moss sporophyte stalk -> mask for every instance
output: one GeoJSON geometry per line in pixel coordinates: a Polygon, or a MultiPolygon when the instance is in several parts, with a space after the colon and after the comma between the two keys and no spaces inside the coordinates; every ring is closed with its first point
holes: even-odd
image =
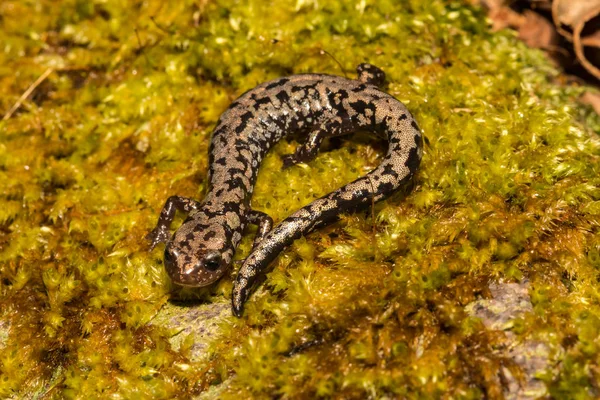
{"type": "MultiPolygon", "coordinates": [[[[539,382],[537,396],[597,398],[600,316],[598,294],[600,202],[598,116],[575,102],[585,88],[556,86],[557,73],[538,51],[527,49],[508,32],[490,33],[483,13],[457,1],[295,1],[278,3],[218,1],[148,2],[10,1],[1,2],[0,109],[3,114],[20,104],[0,126],[0,397],[229,398],[252,397],[321,398],[502,398],[511,394],[509,382],[539,382]],[[229,273],[214,285],[200,290],[175,287],[164,272],[161,246],[150,252],[144,237],[152,228],[164,200],[173,194],[200,199],[206,194],[209,138],[221,113],[242,93],[267,80],[300,73],[348,74],[363,61],[381,67],[388,77],[386,91],[407,105],[428,140],[413,191],[375,204],[371,211],[345,214],[341,221],[298,240],[276,260],[239,321],[231,316],[228,302],[237,269],[252,247],[253,231],[245,232],[229,273]],[[539,367],[534,378],[527,373],[534,359],[539,367]],[[22,96],[44,74],[29,96],[22,96]],[[503,303],[512,313],[495,310],[503,303]],[[331,52],[341,67],[321,50],[331,52]],[[501,301],[516,296],[524,302],[501,301]]],[[[279,143],[262,161],[251,205],[279,222],[301,207],[374,169],[386,154],[386,141],[361,133],[327,143],[314,161],[283,170],[280,156],[294,152],[299,143],[293,138],[279,143]]]]}

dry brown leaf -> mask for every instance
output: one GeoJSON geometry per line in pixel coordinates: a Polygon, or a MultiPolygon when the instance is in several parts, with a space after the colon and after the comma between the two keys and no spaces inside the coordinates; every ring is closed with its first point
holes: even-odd
{"type": "Polygon", "coordinates": [[[578,68],[578,64],[595,77],[600,80],[600,0],[529,0],[529,10],[519,13],[510,7],[516,1],[510,0],[479,0],[479,4],[487,8],[495,30],[511,27],[518,30],[520,39],[524,41],[528,46],[546,50],[554,60],[566,68],[578,68]],[[572,49],[566,46],[560,35],[573,43],[572,49]],[[552,21],[545,19],[551,13],[552,21]],[[573,50],[578,61],[574,63],[573,50]]]}
{"type": "Polygon", "coordinates": [[[568,39],[572,41],[572,33],[564,29],[563,26],[565,25],[573,29],[584,16],[588,15],[591,10],[597,8],[600,4],[600,0],[555,0],[552,7],[552,15],[556,26],[560,33],[568,39]]]}
{"type": "Polygon", "coordinates": [[[524,14],[524,21],[518,29],[519,33],[519,38],[525,42],[530,47],[545,49],[555,49],[558,45],[559,41],[559,37],[553,25],[550,21],[538,14],[527,9],[524,14]]]}
{"type": "Polygon", "coordinates": [[[497,10],[504,7],[509,5],[510,1],[511,0],[482,0],[478,2],[484,7],[491,11],[497,10]]]}
{"type": "Polygon", "coordinates": [[[528,0],[531,4],[531,9],[536,10],[552,11],[551,10],[553,1],[551,0],[528,0]]]}
{"type": "Polygon", "coordinates": [[[492,21],[492,30],[497,31],[504,29],[508,27],[515,28],[522,26],[525,22],[525,18],[521,15],[507,7],[500,7],[489,11],[489,16],[492,21]]]}
{"type": "Polygon", "coordinates": [[[593,47],[600,47],[600,31],[597,31],[585,37],[583,37],[581,41],[584,46],[593,47]]]}
{"type": "Polygon", "coordinates": [[[581,95],[580,101],[585,104],[591,105],[593,107],[597,114],[600,114],[600,93],[586,92],[582,97],[581,95]]]}
{"type": "Polygon", "coordinates": [[[523,17],[518,13],[511,9],[508,5],[512,2],[509,0],[474,0],[474,2],[479,4],[488,10],[488,15],[492,22],[492,30],[497,31],[510,27],[519,27],[523,22],[523,17]]]}
{"type": "MultiPolygon", "coordinates": [[[[593,20],[598,22],[597,18],[600,14],[600,1],[596,0],[595,8],[590,8],[586,10],[586,14],[582,15],[580,19],[575,23],[573,31],[573,41],[576,55],[578,59],[585,68],[598,79],[600,80],[600,69],[596,66],[600,64],[600,52],[596,51],[592,52],[593,58],[591,59],[585,54],[583,40],[581,35],[588,22],[593,20]]],[[[597,23],[596,26],[590,26],[592,34],[587,36],[588,37],[592,35],[595,37],[600,28],[597,23]]],[[[597,47],[592,47],[593,49],[597,49],[597,47]]]]}

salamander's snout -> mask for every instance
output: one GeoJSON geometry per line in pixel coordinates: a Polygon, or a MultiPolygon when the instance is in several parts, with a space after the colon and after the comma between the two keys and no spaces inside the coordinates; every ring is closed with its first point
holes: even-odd
{"type": "Polygon", "coordinates": [[[181,250],[167,244],[164,254],[164,259],[165,269],[173,282],[178,285],[192,287],[203,287],[211,284],[223,276],[226,271],[228,266],[219,253],[214,251],[204,253],[206,254],[190,255],[186,254],[181,250]]]}

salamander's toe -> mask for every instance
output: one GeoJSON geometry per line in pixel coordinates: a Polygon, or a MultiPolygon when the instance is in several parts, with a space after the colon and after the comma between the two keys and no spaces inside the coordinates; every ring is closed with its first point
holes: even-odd
{"type": "Polygon", "coordinates": [[[243,315],[244,304],[247,298],[247,292],[246,287],[247,281],[244,279],[240,280],[240,276],[238,272],[238,277],[234,283],[232,291],[232,314],[239,318],[243,315]]]}
{"type": "Polygon", "coordinates": [[[168,241],[168,231],[166,227],[162,228],[158,226],[150,232],[145,236],[145,239],[151,242],[150,245],[150,251],[152,251],[158,244],[162,242],[164,243],[168,241]]]}
{"type": "Polygon", "coordinates": [[[298,163],[295,156],[292,154],[282,155],[281,159],[283,163],[283,169],[286,169],[293,166],[298,163]]]}
{"type": "Polygon", "coordinates": [[[236,304],[234,300],[232,303],[232,312],[235,317],[240,318],[243,314],[243,303],[241,304],[236,304]]]}

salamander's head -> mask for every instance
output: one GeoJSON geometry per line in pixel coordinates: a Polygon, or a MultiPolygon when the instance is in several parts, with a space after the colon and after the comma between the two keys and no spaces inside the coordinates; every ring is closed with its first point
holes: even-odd
{"type": "Polygon", "coordinates": [[[236,214],[230,213],[209,217],[203,211],[190,216],[179,228],[165,247],[164,258],[165,268],[169,276],[174,283],[181,286],[200,287],[207,286],[222,277],[228,269],[233,257],[235,247],[231,236],[239,237],[239,219],[236,214]]]}

